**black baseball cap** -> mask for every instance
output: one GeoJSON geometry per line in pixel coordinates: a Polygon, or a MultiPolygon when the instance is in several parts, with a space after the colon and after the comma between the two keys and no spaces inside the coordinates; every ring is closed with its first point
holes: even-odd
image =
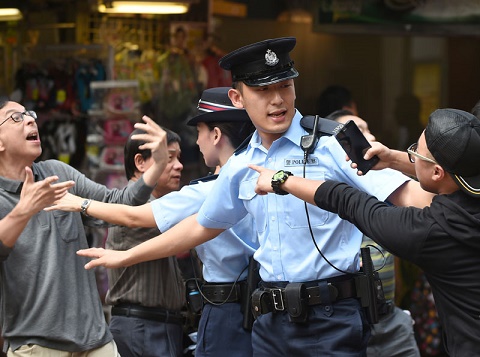
{"type": "Polygon", "coordinates": [[[242,81],[248,86],[262,86],[276,83],[297,77],[299,73],[293,66],[294,62],[291,59],[289,54],[296,45],[296,37],[284,37],[280,38],[270,39],[245,46],[231,52],[220,59],[219,64],[223,69],[231,71],[233,82],[242,81]]]}
{"type": "Polygon", "coordinates": [[[478,163],[480,156],[480,119],[470,113],[456,109],[437,109],[429,116],[429,121],[425,129],[425,135],[427,147],[430,152],[437,162],[448,172],[449,172],[459,187],[468,194],[475,197],[480,198],[480,166],[478,163]]]}
{"type": "Polygon", "coordinates": [[[198,115],[188,120],[187,125],[194,126],[200,122],[243,122],[250,121],[250,118],[245,110],[234,107],[228,96],[229,87],[217,87],[204,90],[197,106],[198,111],[198,115]]]}

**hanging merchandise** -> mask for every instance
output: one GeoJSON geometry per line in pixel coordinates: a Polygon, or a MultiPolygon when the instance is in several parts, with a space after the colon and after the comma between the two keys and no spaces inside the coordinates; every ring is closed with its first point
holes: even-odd
{"type": "Polygon", "coordinates": [[[162,122],[169,128],[175,131],[180,131],[183,126],[183,121],[187,116],[191,109],[193,104],[198,101],[198,94],[196,89],[195,78],[191,63],[185,54],[170,51],[158,59],[157,64],[157,71],[160,77],[157,86],[158,98],[154,98],[158,102],[158,107],[162,122]]]}
{"type": "Polygon", "coordinates": [[[86,63],[80,64],[77,69],[75,75],[75,81],[77,92],[77,97],[79,101],[80,105],[80,111],[86,113],[90,108],[92,104],[93,99],[91,95],[90,88],[90,84],[95,81],[102,81],[106,80],[106,73],[105,69],[103,65],[100,61],[96,60],[91,60],[86,63]]]}
{"type": "Polygon", "coordinates": [[[140,119],[139,84],[134,80],[111,80],[109,81],[98,81],[90,83],[91,98],[92,102],[89,111],[87,143],[88,171],[90,177],[96,181],[104,183],[108,188],[122,188],[127,184],[124,173],[124,155],[123,151],[124,145],[133,129],[133,123],[140,119]]]}

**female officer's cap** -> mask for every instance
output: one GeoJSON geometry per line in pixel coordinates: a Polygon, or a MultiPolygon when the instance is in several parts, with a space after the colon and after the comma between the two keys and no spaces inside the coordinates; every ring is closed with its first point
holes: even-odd
{"type": "Polygon", "coordinates": [[[234,107],[228,96],[229,87],[217,87],[204,90],[197,106],[198,111],[198,115],[190,119],[187,123],[187,125],[194,126],[200,122],[245,122],[251,120],[245,110],[234,107]]]}
{"type": "Polygon", "coordinates": [[[219,64],[223,69],[231,71],[233,82],[242,81],[248,86],[263,86],[272,84],[297,77],[299,73],[293,66],[294,62],[290,58],[289,53],[296,45],[296,37],[284,37],[282,38],[270,39],[248,45],[233,51],[220,59],[219,64]]]}

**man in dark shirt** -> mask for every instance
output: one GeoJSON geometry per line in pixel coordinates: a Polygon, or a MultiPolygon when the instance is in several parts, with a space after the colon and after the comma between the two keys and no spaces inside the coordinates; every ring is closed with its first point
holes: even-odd
{"type": "MultiPolygon", "coordinates": [[[[480,119],[469,113],[454,109],[438,109],[430,115],[429,123],[417,142],[408,148],[408,154],[392,150],[377,144],[365,154],[367,159],[376,153],[382,160],[375,168],[391,167],[415,175],[424,189],[436,194],[430,206],[422,209],[411,207],[393,207],[343,183],[331,181],[314,181],[292,176],[281,185],[282,189],[308,202],[335,213],[354,224],[363,232],[394,254],[411,261],[423,269],[432,288],[441,324],[444,328],[446,351],[451,356],[480,356],[480,317],[480,279],[480,266],[479,262],[480,250],[480,167],[477,162],[480,155],[480,119]]],[[[273,191],[270,184],[274,171],[251,165],[252,168],[260,172],[256,192],[262,194],[273,191]]]]}

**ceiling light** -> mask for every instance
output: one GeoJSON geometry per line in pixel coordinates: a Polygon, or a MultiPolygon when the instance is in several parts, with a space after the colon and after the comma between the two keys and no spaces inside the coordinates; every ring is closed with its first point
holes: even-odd
{"type": "Polygon", "coordinates": [[[189,6],[187,3],[177,2],[149,1],[110,1],[107,7],[103,4],[99,5],[98,10],[103,13],[112,13],[135,14],[180,14],[188,12],[189,6]]]}
{"type": "Polygon", "coordinates": [[[19,9],[13,8],[1,8],[0,11],[0,21],[13,21],[20,20],[23,18],[22,14],[19,9]]]}

